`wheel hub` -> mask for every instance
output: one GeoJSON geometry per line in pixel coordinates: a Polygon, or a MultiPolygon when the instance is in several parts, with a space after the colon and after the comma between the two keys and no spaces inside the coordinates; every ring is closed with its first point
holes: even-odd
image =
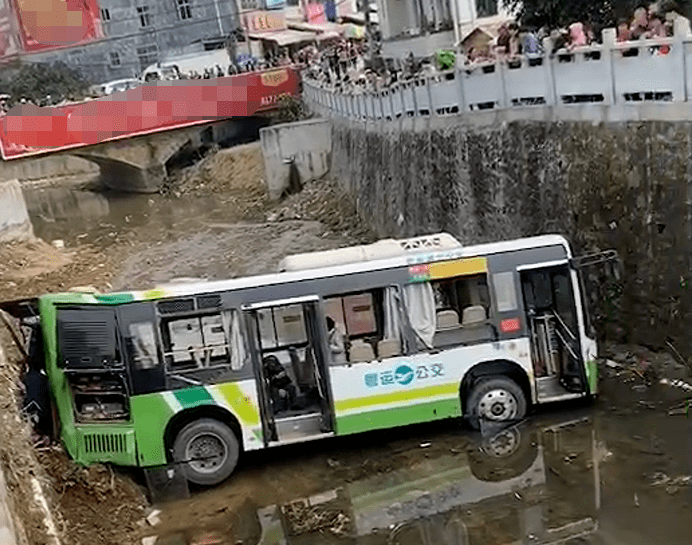
{"type": "Polygon", "coordinates": [[[186,451],[186,457],[190,466],[196,471],[203,473],[211,473],[224,464],[228,456],[228,452],[222,439],[215,434],[207,432],[194,437],[188,444],[186,451]]]}
{"type": "Polygon", "coordinates": [[[501,389],[496,389],[488,392],[483,396],[479,404],[479,416],[493,421],[505,421],[514,419],[517,414],[517,402],[514,396],[508,391],[501,389]]]}

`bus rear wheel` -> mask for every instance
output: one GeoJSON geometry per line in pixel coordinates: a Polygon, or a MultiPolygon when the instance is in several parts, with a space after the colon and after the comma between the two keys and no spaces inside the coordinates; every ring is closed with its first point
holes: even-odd
{"type": "Polygon", "coordinates": [[[480,420],[484,419],[493,423],[513,422],[524,418],[527,410],[526,396],[520,386],[510,379],[505,377],[496,376],[483,379],[474,386],[465,404],[467,416],[467,420],[474,429],[480,429],[480,420]]]}
{"type": "Polygon", "coordinates": [[[240,450],[238,439],[230,428],[218,420],[210,419],[199,419],[188,424],[178,433],[173,446],[173,456],[175,461],[179,462],[188,481],[198,485],[211,486],[221,483],[230,476],[237,464],[240,450]]]}

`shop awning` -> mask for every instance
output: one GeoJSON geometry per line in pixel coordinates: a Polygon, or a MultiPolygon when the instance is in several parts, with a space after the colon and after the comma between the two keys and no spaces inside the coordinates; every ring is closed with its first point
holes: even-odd
{"type": "Polygon", "coordinates": [[[354,39],[365,39],[365,27],[351,23],[341,24],[341,30],[344,37],[354,39]]]}
{"type": "Polygon", "coordinates": [[[334,31],[326,31],[328,32],[323,32],[317,35],[316,39],[319,41],[323,41],[331,39],[339,39],[343,36],[340,32],[334,31]]]}
{"type": "Polygon", "coordinates": [[[279,31],[262,33],[249,33],[248,37],[252,39],[270,41],[275,42],[278,46],[282,47],[294,44],[314,41],[318,39],[317,33],[301,31],[287,29],[279,31]]]}

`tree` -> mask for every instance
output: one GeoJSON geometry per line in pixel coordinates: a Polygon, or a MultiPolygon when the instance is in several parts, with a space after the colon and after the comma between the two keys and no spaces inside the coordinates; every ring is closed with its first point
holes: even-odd
{"type": "Polygon", "coordinates": [[[15,102],[22,98],[26,98],[36,102],[43,100],[48,95],[58,101],[66,98],[83,96],[87,90],[88,84],[83,78],[78,70],[71,68],[64,63],[59,61],[52,64],[39,63],[23,65],[18,72],[8,80],[5,86],[15,102]]]}
{"type": "MultiPolygon", "coordinates": [[[[590,23],[596,31],[604,28],[617,26],[617,22],[621,18],[631,19],[634,10],[641,5],[648,6],[651,2],[639,0],[503,0],[506,7],[516,13],[519,20],[522,24],[538,28],[544,26],[551,28],[564,27],[576,21],[590,23]]],[[[688,16],[692,2],[688,0],[679,0],[675,1],[663,0],[661,8],[665,9],[670,6],[680,13],[688,16]]]]}

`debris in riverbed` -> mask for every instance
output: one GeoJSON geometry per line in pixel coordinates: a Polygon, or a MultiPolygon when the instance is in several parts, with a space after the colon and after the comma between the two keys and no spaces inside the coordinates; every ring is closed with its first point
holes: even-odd
{"type": "Polygon", "coordinates": [[[309,506],[305,500],[299,500],[281,507],[286,517],[289,524],[291,535],[299,535],[326,530],[337,536],[344,535],[348,530],[352,520],[340,510],[332,507],[320,505],[309,506]]]}
{"type": "Polygon", "coordinates": [[[659,381],[659,383],[664,385],[668,385],[688,391],[692,391],[692,386],[688,383],[681,380],[675,379],[671,380],[664,378],[659,381]]]}

